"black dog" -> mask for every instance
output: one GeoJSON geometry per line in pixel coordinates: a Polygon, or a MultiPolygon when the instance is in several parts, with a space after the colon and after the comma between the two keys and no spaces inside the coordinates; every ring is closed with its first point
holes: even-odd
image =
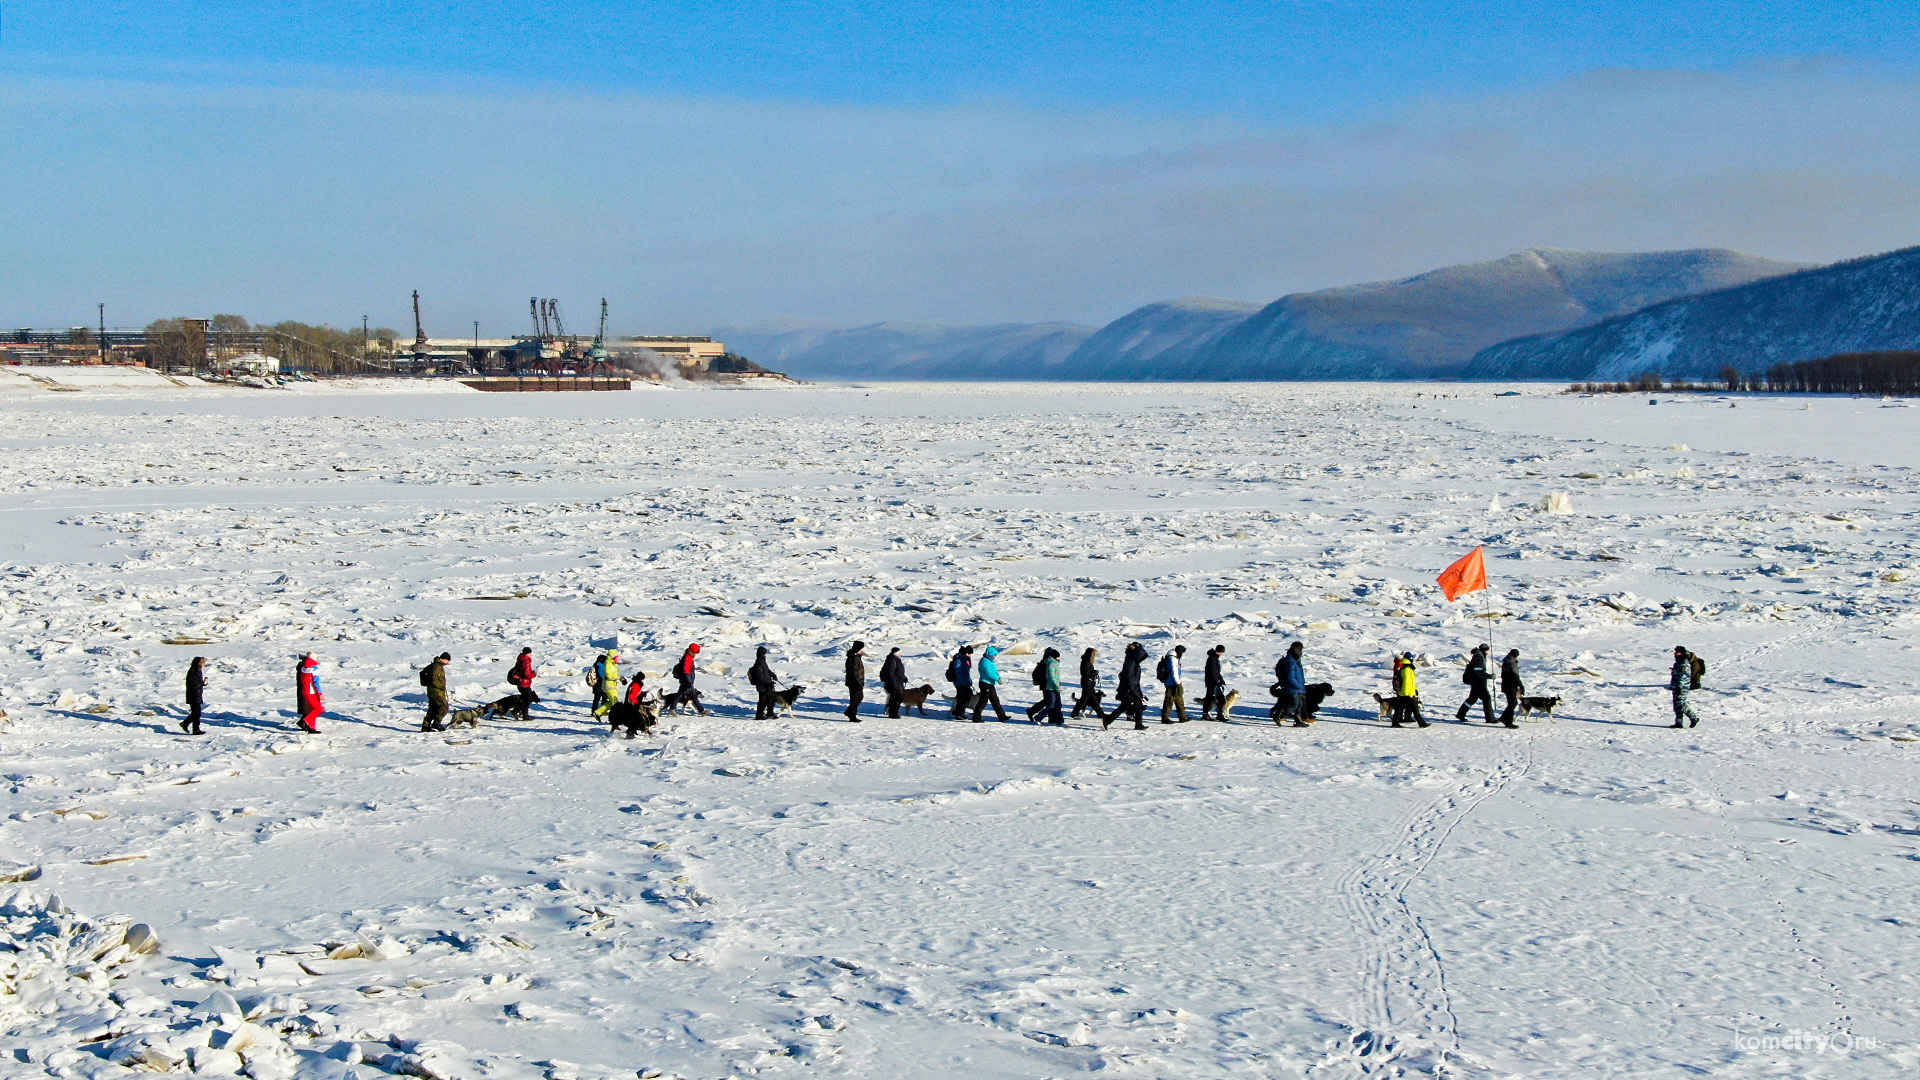
{"type": "Polygon", "coordinates": [[[631,739],[642,733],[650,734],[657,722],[655,707],[650,700],[643,699],[640,703],[618,702],[611,706],[608,712],[610,735],[624,727],[627,733],[626,738],[631,739]]]}
{"type": "MultiPolygon", "coordinates": [[[[1306,685],[1303,695],[1301,718],[1309,722],[1314,720],[1318,710],[1324,702],[1335,690],[1331,683],[1321,682],[1306,685]]],[[[1270,714],[1275,720],[1279,719],[1279,705],[1277,701],[1270,714]]],[[[1269,688],[1277,699],[1281,693],[1278,683],[1269,688]]]]}
{"type": "Polygon", "coordinates": [[[690,706],[701,715],[706,715],[706,711],[700,701],[700,695],[697,690],[689,689],[684,694],[678,690],[662,694],[660,712],[665,713],[677,713],[690,706]]]}

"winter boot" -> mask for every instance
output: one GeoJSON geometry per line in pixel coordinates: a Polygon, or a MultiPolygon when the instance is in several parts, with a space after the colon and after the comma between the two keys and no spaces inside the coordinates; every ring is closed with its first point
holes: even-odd
{"type": "Polygon", "coordinates": [[[183,719],[179,725],[183,733],[189,734],[193,734],[191,727],[191,720],[183,719]]]}

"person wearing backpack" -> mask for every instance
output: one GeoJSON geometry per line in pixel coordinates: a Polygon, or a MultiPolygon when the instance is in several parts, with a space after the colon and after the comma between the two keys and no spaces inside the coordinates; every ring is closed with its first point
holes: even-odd
{"type": "Polygon", "coordinates": [[[528,708],[539,700],[532,687],[537,673],[534,667],[531,647],[523,647],[507,677],[507,681],[518,690],[520,700],[519,711],[523,719],[528,708]]]}
{"type": "Polygon", "coordinates": [[[302,655],[296,666],[296,704],[299,726],[311,733],[318,733],[317,724],[325,709],[325,699],[317,669],[317,659],[309,652],[302,655]]]}
{"type": "Polygon", "coordinates": [[[1682,646],[1675,646],[1674,659],[1670,674],[1669,688],[1671,693],[1674,718],[1673,728],[1697,727],[1699,718],[1690,704],[1690,692],[1700,688],[1705,672],[1705,663],[1682,646]]]}
{"type": "Polygon", "coordinates": [[[1288,650],[1276,664],[1275,670],[1276,680],[1273,689],[1277,701],[1270,714],[1277,726],[1290,717],[1294,727],[1306,727],[1313,722],[1304,716],[1306,684],[1303,661],[1304,644],[1298,640],[1289,645],[1288,650]]]}
{"type": "Polygon", "coordinates": [[[675,710],[683,709],[690,704],[699,715],[706,716],[706,711],[700,700],[700,695],[695,686],[697,675],[697,658],[703,647],[695,641],[689,645],[673,669],[673,674],[678,684],[675,696],[675,710]]]}
{"type": "Polygon", "coordinates": [[[1467,713],[1477,701],[1482,707],[1486,724],[1498,723],[1494,716],[1489,688],[1490,676],[1487,669],[1488,646],[1477,644],[1471,652],[1462,675],[1462,682],[1469,687],[1469,695],[1456,712],[1456,721],[1467,722],[1467,713]]]}
{"type": "Polygon", "coordinates": [[[973,701],[973,723],[984,722],[983,713],[986,706],[991,704],[999,721],[1005,723],[1008,718],[998,694],[998,688],[1001,678],[995,658],[999,655],[999,648],[988,645],[984,650],[979,664],[978,677],[979,686],[973,701]]]}
{"type": "Polygon", "coordinates": [[[886,714],[889,718],[900,719],[902,702],[907,686],[907,674],[898,647],[893,647],[882,664],[879,676],[887,697],[886,714]]]}
{"type": "Polygon", "coordinates": [[[589,679],[594,692],[593,717],[604,717],[618,699],[621,683],[618,670],[619,655],[617,651],[610,650],[598,658],[590,672],[589,679]]]}
{"type": "Polygon", "coordinates": [[[962,719],[972,701],[973,691],[972,646],[967,644],[961,646],[950,660],[945,678],[953,687],[953,700],[952,715],[955,720],[962,719]]]}
{"type": "Polygon", "coordinates": [[[1227,721],[1226,687],[1222,670],[1222,658],[1226,650],[1224,645],[1215,645],[1207,654],[1203,673],[1204,681],[1204,693],[1200,716],[1201,721],[1207,720],[1211,709],[1216,720],[1223,722],[1227,721]]]}
{"type": "Polygon", "coordinates": [[[1060,725],[1065,724],[1061,691],[1060,654],[1057,649],[1050,647],[1045,650],[1039,669],[1038,684],[1043,696],[1040,716],[1047,724],[1060,725]]]}
{"type": "Polygon", "coordinates": [[[427,689],[427,711],[420,728],[422,732],[447,730],[446,719],[449,707],[446,683],[446,666],[451,660],[450,654],[443,652],[419,672],[420,684],[427,689]]]}
{"type": "Polygon", "coordinates": [[[1162,656],[1156,668],[1156,678],[1164,687],[1161,723],[1170,724],[1177,722],[1171,717],[1177,714],[1179,723],[1189,722],[1185,710],[1182,659],[1186,650],[1185,645],[1178,645],[1162,656]]]}
{"type": "MultiPolygon", "coordinates": [[[[1047,707],[1047,700],[1045,694],[1045,672],[1047,661],[1044,653],[1042,658],[1036,663],[1031,672],[1031,680],[1035,688],[1040,691],[1040,698],[1025,708],[1025,712],[1030,722],[1038,723],[1043,712],[1047,707]]],[[[1048,649],[1046,653],[1052,653],[1053,649],[1048,649]]]]}

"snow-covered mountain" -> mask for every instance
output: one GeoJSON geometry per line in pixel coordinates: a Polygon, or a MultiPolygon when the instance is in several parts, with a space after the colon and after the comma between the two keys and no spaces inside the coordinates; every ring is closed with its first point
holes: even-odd
{"type": "Polygon", "coordinates": [[[1227,332],[1261,309],[1261,305],[1252,302],[1202,297],[1148,304],[1110,323],[1087,339],[1060,365],[1055,377],[1097,380],[1110,379],[1147,379],[1192,376],[1193,358],[1227,332]]]}
{"type": "Polygon", "coordinates": [[[1620,380],[1651,370],[1673,378],[1714,378],[1725,365],[1750,374],[1774,365],[1846,352],[1920,348],[1920,246],[1658,304],[1581,329],[1502,342],[1475,355],[1465,374],[1472,378],[1620,380]]]}
{"type": "Polygon", "coordinates": [[[1402,280],[1354,285],[1283,297],[1220,335],[1181,367],[1170,366],[1162,377],[1230,379],[1330,379],[1451,376],[1459,374],[1477,351],[1510,338],[1582,327],[1657,302],[1789,273],[1803,267],[1721,249],[1625,254],[1533,249],[1494,261],[1448,267],[1402,280]]]}
{"type": "Polygon", "coordinates": [[[1067,322],[962,327],[920,322],[886,322],[848,329],[788,323],[714,330],[732,350],[774,369],[803,378],[1173,380],[1291,380],[1458,376],[1477,351],[1512,338],[1581,328],[1652,304],[1795,272],[1805,267],[1720,249],[1618,254],[1542,248],[1487,262],[1447,267],[1402,280],[1360,284],[1286,296],[1266,306],[1235,300],[1192,298],[1148,304],[1099,329],[1067,322]]]}
{"type": "Polygon", "coordinates": [[[835,379],[991,379],[1054,378],[1054,371],[1096,328],[1067,322],[962,327],[920,322],[885,322],[849,329],[780,325],[716,329],[712,334],[732,350],[763,365],[800,378],[835,379]]]}

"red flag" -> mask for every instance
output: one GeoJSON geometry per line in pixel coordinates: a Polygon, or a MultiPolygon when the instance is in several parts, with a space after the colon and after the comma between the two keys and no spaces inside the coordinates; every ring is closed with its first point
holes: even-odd
{"type": "Polygon", "coordinates": [[[1488,585],[1484,562],[1484,546],[1477,547],[1444,570],[1436,580],[1450,602],[1467,593],[1486,589],[1488,585]]]}

